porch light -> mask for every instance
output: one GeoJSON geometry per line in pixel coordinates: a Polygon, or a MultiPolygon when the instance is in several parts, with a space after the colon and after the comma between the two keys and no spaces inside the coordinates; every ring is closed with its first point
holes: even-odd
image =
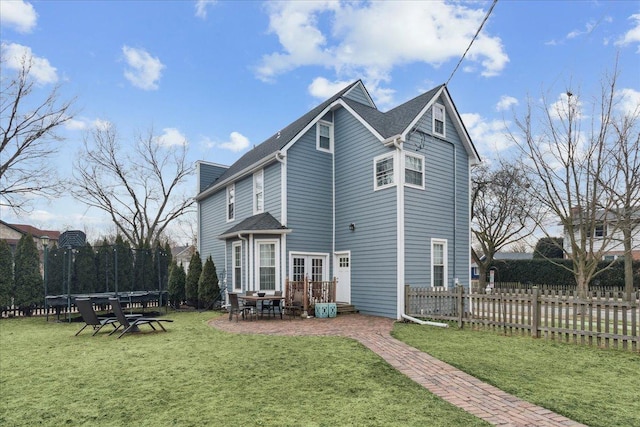
{"type": "Polygon", "coordinates": [[[355,231],[356,227],[355,223],[351,223],[349,226],[349,228],[351,231],[355,231]]]}

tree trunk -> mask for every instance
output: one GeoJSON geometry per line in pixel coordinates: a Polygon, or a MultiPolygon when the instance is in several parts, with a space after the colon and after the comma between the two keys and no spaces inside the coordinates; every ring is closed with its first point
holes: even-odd
{"type": "Polygon", "coordinates": [[[625,295],[625,300],[630,301],[636,300],[633,298],[632,300],[633,288],[633,261],[631,243],[631,230],[627,227],[623,228],[624,250],[624,261],[625,295]]]}

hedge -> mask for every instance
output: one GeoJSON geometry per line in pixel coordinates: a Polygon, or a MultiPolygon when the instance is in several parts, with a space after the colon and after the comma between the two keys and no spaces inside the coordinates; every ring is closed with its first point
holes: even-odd
{"type": "MultiPolygon", "coordinates": [[[[489,268],[496,268],[495,277],[495,282],[514,282],[564,286],[575,285],[575,279],[572,272],[547,260],[541,259],[531,260],[495,260],[489,268]]],[[[624,260],[617,260],[610,268],[597,275],[590,283],[590,287],[595,289],[601,286],[607,286],[624,287],[624,260]]],[[[634,288],[640,288],[640,261],[634,261],[633,265],[634,277],[634,288]]],[[[554,262],[572,269],[572,262],[568,260],[555,260],[554,262]]],[[[601,261],[598,266],[599,271],[606,268],[611,262],[601,261]]]]}

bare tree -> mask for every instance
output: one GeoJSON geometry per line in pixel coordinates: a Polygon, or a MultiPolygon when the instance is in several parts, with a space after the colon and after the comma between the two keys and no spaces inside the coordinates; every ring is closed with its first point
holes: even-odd
{"type": "Polygon", "coordinates": [[[526,189],[529,185],[529,179],[521,168],[515,163],[503,161],[493,170],[486,163],[476,167],[472,172],[472,183],[471,210],[472,220],[471,231],[477,243],[477,247],[472,249],[472,257],[479,270],[479,285],[481,290],[485,287],[487,270],[493,261],[495,255],[499,250],[511,245],[515,245],[521,242],[534,232],[542,214],[536,200],[530,198],[527,194],[526,189]]]}
{"type": "Polygon", "coordinates": [[[76,160],[74,170],[75,181],[73,193],[76,198],[89,206],[97,208],[109,214],[118,231],[136,248],[150,247],[155,240],[160,240],[169,225],[175,220],[191,210],[194,200],[181,193],[182,185],[195,169],[186,161],[186,144],[167,147],[161,145],[151,129],[146,135],[137,137],[131,152],[127,152],[122,148],[117,131],[113,125],[103,127],[94,129],[84,142],[84,148],[76,160]]]}
{"type": "Polygon", "coordinates": [[[552,227],[542,223],[542,229],[549,238],[555,235],[558,223],[564,230],[563,252],[573,262],[571,267],[560,266],[570,269],[574,275],[580,298],[586,296],[590,281],[604,270],[598,270],[598,264],[614,242],[616,233],[620,228],[620,221],[610,213],[615,212],[616,204],[606,191],[605,179],[612,157],[609,145],[613,131],[614,101],[616,81],[615,76],[603,82],[601,95],[585,107],[580,96],[569,90],[555,103],[549,103],[544,96],[535,117],[531,101],[525,118],[515,118],[520,135],[510,134],[512,138],[521,149],[526,159],[522,163],[522,168],[536,178],[528,190],[528,195],[543,205],[559,221],[552,227]]]}
{"type": "MultiPolygon", "coordinates": [[[[619,115],[613,118],[610,124],[613,132],[611,142],[608,147],[610,161],[602,179],[604,188],[615,209],[611,214],[619,224],[624,257],[625,283],[625,296],[627,300],[632,301],[633,285],[633,250],[640,250],[639,246],[634,247],[634,242],[640,232],[640,112],[640,105],[632,105],[629,111],[621,111],[619,115]]],[[[618,247],[621,242],[616,242],[618,247]]]]}
{"type": "Polygon", "coordinates": [[[50,158],[58,150],[56,143],[64,140],[56,131],[73,117],[71,106],[74,100],[64,101],[59,100],[59,86],[55,86],[43,99],[39,97],[40,93],[31,74],[32,68],[32,57],[24,56],[21,60],[21,66],[14,75],[7,69],[6,58],[0,60],[1,89],[0,104],[0,125],[2,136],[0,147],[0,206],[8,206],[16,212],[28,212],[30,208],[29,201],[34,195],[49,197],[57,195],[61,187],[50,158]]]}

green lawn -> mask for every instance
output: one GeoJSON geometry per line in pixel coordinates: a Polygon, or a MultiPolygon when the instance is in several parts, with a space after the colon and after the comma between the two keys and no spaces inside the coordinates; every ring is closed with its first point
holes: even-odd
{"type": "Polygon", "coordinates": [[[86,330],[78,337],[73,336],[82,324],[46,322],[43,318],[0,319],[0,426],[82,426],[230,426],[239,425],[318,426],[470,426],[487,424],[438,398],[393,369],[379,357],[354,340],[334,337],[277,337],[227,334],[207,326],[206,321],[216,315],[211,313],[171,313],[175,322],[167,325],[169,333],[127,335],[119,340],[102,332],[94,337],[86,330]]]}
{"type": "Polygon", "coordinates": [[[437,328],[412,324],[396,324],[393,333],[395,337],[509,393],[590,426],[640,426],[640,354],[627,351],[604,350],[523,337],[508,337],[492,332],[437,328]]]}

